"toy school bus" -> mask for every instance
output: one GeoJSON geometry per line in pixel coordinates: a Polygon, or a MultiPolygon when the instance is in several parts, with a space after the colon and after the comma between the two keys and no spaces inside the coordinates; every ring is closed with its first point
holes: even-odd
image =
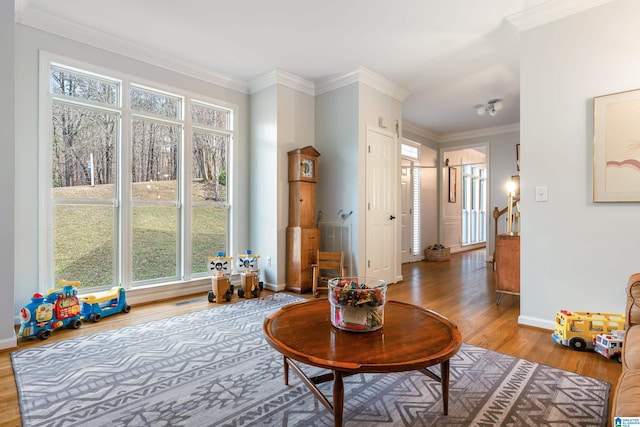
{"type": "Polygon", "coordinates": [[[31,337],[35,336],[42,340],[48,339],[52,331],[61,328],[69,328],[76,329],[81,326],[81,309],[79,300],[77,296],[77,290],[74,286],[60,282],[64,285],[62,289],[57,289],[49,291],[46,296],[36,293],[31,299],[31,303],[20,309],[21,319],[21,323],[18,335],[22,337],[31,337]]]}
{"type": "Polygon", "coordinates": [[[619,314],[581,312],[572,312],[565,310],[561,310],[557,312],[555,322],[555,330],[551,337],[558,343],[570,347],[575,350],[582,350],[593,347],[594,340],[596,335],[602,333],[607,333],[611,334],[613,330],[619,330],[624,328],[624,315],[619,314]]]}

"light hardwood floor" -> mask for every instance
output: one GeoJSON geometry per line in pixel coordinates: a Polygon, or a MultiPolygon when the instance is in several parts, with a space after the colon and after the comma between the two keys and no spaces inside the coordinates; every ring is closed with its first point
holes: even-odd
{"type": "MultiPolygon", "coordinates": [[[[491,263],[486,263],[484,250],[453,254],[449,262],[421,262],[403,265],[403,281],[388,287],[389,298],[423,306],[443,314],[457,324],[462,334],[464,342],[521,358],[604,380],[610,382],[612,394],[622,367],[616,362],[607,360],[592,352],[577,352],[556,344],[551,337],[551,331],[518,325],[519,303],[516,297],[506,295],[498,307],[494,290],[494,274],[491,263]]],[[[133,307],[129,314],[121,314],[106,318],[97,323],[85,323],[80,329],[57,331],[45,342],[35,339],[19,340],[18,347],[22,349],[62,340],[198,310],[210,308],[216,305],[207,302],[206,295],[194,295],[177,299],[133,307]]],[[[1,351],[0,356],[0,426],[20,426],[18,399],[9,351],[1,351]]],[[[572,307],[554,306],[554,310],[572,307]]],[[[42,367],[55,371],[55,366],[42,367]]],[[[235,297],[233,301],[241,301],[235,297]]]]}

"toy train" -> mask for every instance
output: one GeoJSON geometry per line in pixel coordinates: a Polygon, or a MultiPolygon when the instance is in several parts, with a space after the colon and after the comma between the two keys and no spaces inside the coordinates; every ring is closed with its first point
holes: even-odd
{"type": "Polygon", "coordinates": [[[48,338],[53,330],[61,328],[69,328],[76,329],[81,326],[81,308],[79,299],[77,296],[77,290],[74,286],[66,285],[62,289],[49,292],[46,297],[41,294],[37,293],[31,298],[31,302],[20,310],[21,318],[21,325],[19,331],[19,336],[24,337],[29,337],[36,336],[43,341],[48,338]]]}
{"type": "Polygon", "coordinates": [[[125,291],[123,287],[117,286],[109,290],[81,297],[82,308],[81,312],[83,319],[95,322],[99,321],[103,317],[118,313],[128,313],[131,308],[126,301],[125,291]]]}
{"type": "Polygon", "coordinates": [[[131,308],[126,302],[124,287],[114,287],[110,290],[82,297],[78,297],[77,287],[79,282],[60,281],[62,288],[50,291],[44,296],[39,293],[34,294],[30,303],[20,309],[21,321],[18,335],[22,337],[37,337],[42,340],[48,339],[53,330],[64,328],[75,329],[80,327],[83,320],[96,322],[105,316],[121,312],[128,313],[131,308]]]}

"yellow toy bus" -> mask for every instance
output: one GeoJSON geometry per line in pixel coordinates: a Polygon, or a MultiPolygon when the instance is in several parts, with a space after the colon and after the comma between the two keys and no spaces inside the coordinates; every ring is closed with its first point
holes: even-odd
{"type": "Polygon", "coordinates": [[[551,337],[558,343],[570,347],[575,350],[583,350],[588,348],[593,349],[595,335],[602,333],[612,333],[613,330],[622,330],[624,327],[625,316],[621,314],[598,313],[584,312],[572,312],[565,310],[561,310],[556,313],[555,326],[555,330],[551,337]]]}

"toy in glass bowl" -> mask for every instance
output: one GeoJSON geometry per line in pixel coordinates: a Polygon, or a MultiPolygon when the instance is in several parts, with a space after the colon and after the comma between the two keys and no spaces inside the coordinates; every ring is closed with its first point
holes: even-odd
{"type": "Polygon", "coordinates": [[[384,280],[362,277],[338,277],[329,280],[328,284],[329,292],[328,298],[331,305],[331,321],[334,326],[345,331],[365,332],[377,330],[383,326],[387,284],[384,280]]]}

